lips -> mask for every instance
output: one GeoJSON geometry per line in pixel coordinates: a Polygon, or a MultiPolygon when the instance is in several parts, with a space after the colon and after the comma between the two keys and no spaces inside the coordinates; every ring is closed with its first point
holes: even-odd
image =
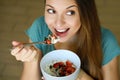
{"type": "Polygon", "coordinates": [[[57,35],[58,36],[62,37],[66,35],[70,28],[66,28],[68,29],[55,29],[55,31],[57,35]]]}

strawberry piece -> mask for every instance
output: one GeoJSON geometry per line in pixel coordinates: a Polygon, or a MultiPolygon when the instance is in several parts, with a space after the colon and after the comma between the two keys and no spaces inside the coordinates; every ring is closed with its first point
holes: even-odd
{"type": "Polygon", "coordinates": [[[67,67],[66,72],[70,74],[72,74],[75,70],[75,68],[73,67],[67,67]]]}
{"type": "Polygon", "coordinates": [[[65,76],[66,72],[65,74],[65,69],[62,67],[59,72],[60,77],[61,76],[65,76]]]}
{"type": "Polygon", "coordinates": [[[54,64],[53,67],[56,68],[64,66],[64,63],[62,62],[58,62],[54,64]]]}
{"type": "Polygon", "coordinates": [[[71,63],[68,59],[66,62],[66,66],[71,67],[72,67],[73,63],[71,63]]]}
{"type": "Polygon", "coordinates": [[[59,63],[55,63],[53,66],[54,68],[58,68],[59,67],[59,63]]]}
{"type": "Polygon", "coordinates": [[[51,44],[51,40],[48,40],[47,38],[46,42],[47,44],[51,44]]]}

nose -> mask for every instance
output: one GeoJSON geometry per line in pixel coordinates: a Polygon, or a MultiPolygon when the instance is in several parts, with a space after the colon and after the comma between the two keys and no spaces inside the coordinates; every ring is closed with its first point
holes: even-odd
{"type": "Polygon", "coordinates": [[[60,16],[57,16],[56,18],[55,25],[56,23],[56,27],[62,27],[64,25],[65,21],[64,17],[60,16]]]}

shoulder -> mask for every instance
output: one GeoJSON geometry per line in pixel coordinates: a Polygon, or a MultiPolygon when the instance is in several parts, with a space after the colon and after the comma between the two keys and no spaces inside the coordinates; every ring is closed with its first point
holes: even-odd
{"type": "Polygon", "coordinates": [[[102,38],[106,38],[104,37],[110,38],[114,38],[114,37],[113,33],[108,29],[103,27],[101,29],[102,34],[102,38]]]}
{"type": "Polygon", "coordinates": [[[40,17],[35,19],[33,23],[32,22],[32,26],[36,25],[39,26],[43,25],[41,26],[46,25],[45,21],[44,16],[42,16],[40,17]]]}
{"type": "Polygon", "coordinates": [[[34,22],[45,23],[45,21],[44,16],[43,16],[36,18],[34,22]]]}
{"type": "Polygon", "coordinates": [[[50,31],[45,21],[44,16],[42,16],[40,17],[35,19],[33,23],[32,24],[28,29],[29,32],[33,32],[40,35],[48,34],[50,31]]]}
{"type": "MultiPolygon", "coordinates": [[[[116,45],[117,48],[118,46],[118,42],[114,34],[108,29],[102,27],[102,31],[101,29],[102,33],[102,46],[103,44],[105,48],[105,45],[107,48],[108,45],[116,45]]],[[[111,46],[111,47],[112,47],[113,46],[111,46]]],[[[116,46],[114,46],[114,47],[115,47],[116,46]]]]}
{"type": "Polygon", "coordinates": [[[40,17],[34,20],[34,21],[30,27],[26,30],[26,33],[32,41],[39,41],[44,40],[44,37],[48,35],[50,32],[50,31],[46,23],[45,24],[44,16],[43,16],[41,17],[40,17]]]}
{"type": "MultiPolygon", "coordinates": [[[[45,37],[49,35],[51,32],[48,27],[45,21],[44,16],[41,17],[37,18],[36,18],[33,22],[31,26],[25,31],[26,33],[26,34],[32,42],[44,41],[45,37]]],[[[40,49],[41,49],[41,51],[43,46],[39,44],[36,44],[35,46],[40,49]]]]}
{"type": "Polygon", "coordinates": [[[114,34],[108,29],[102,27],[102,31],[101,29],[102,33],[102,45],[104,45],[104,47],[110,45],[114,44],[118,45],[117,39],[116,38],[114,34]]]}
{"type": "Polygon", "coordinates": [[[102,27],[101,32],[102,30],[102,44],[103,58],[103,65],[108,63],[109,62],[114,58],[119,55],[120,55],[120,47],[118,42],[114,34],[108,29],[102,27]]]}

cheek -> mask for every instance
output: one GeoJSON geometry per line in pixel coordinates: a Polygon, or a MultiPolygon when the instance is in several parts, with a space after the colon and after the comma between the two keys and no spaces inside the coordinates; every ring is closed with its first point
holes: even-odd
{"type": "Polygon", "coordinates": [[[54,26],[54,22],[48,15],[46,18],[45,16],[45,21],[48,27],[52,32],[54,28],[53,24],[54,26]]]}
{"type": "Polygon", "coordinates": [[[45,21],[48,26],[49,27],[52,23],[53,22],[51,18],[49,16],[45,16],[45,21]]]}
{"type": "Polygon", "coordinates": [[[45,20],[47,25],[49,25],[53,24],[54,20],[54,17],[50,15],[46,12],[45,13],[45,20]]]}
{"type": "Polygon", "coordinates": [[[81,22],[79,21],[73,21],[75,22],[71,22],[73,23],[71,24],[74,29],[79,29],[81,25],[81,22]]]}
{"type": "Polygon", "coordinates": [[[76,28],[80,28],[81,26],[81,22],[80,18],[78,19],[77,19],[75,23],[76,23],[75,27],[76,25],[76,28]]]}
{"type": "Polygon", "coordinates": [[[79,22],[77,23],[76,23],[75,27],[79,29],[81,25],[81,23],[79,22]]]}
{"type": "Polygon", "coordinates": [[[81,26],[81,22],[79,17],[78,19],[79,16],[76,16],[70,19],[68,19],[66,20],[71,27],[77,28],[81,26]]]}

